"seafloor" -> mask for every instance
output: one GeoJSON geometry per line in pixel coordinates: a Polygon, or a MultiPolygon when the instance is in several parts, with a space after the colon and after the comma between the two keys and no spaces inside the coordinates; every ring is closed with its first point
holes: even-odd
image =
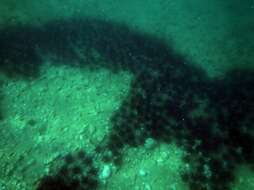
{"type": "Polygon", "coordinates": [[[241,1],[233,0],[218,1],[184,0],[175,1],[171,0],[85,0],[61,1],[55,0],[35,1],[1,0],[0,6],[0,190],[131,190],[254,190],[254,36],[254,0],[241,1]]]}

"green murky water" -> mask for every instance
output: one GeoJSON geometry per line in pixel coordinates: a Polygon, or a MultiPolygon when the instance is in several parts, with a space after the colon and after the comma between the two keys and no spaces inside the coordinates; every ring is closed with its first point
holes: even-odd
{"type": "Polygon", "coordinates": [[[254,190],[254,148],[254,69],[254,4],[253,0],[238,1],[234,0],[204,2],[200,0],[181,0],[177,1],[161,0],[118,1],[108,0],[66,1],[48,0],[40,2],[8,0],[0,2],[0,168],[0,190],[129,190],[254,190]]]}

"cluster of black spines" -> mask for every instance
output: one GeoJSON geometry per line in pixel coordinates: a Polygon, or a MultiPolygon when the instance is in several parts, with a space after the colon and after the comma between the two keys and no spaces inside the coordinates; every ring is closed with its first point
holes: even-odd
{"type": "Polygon", "coordinates": [[[146,76],[140,76],[134,85],[128,101],[122,107],[120,113],[117,113],[114,119],[115,128],[113,130],[111,139],[116,143],[111,143],[128,144],[132,146],[142,145],[147,137],[151,137],[160,141],[167,142],[174,141],[188,152],[184,159],[196,166],[191,173],[184,174],[184,179],[187,180],[192,190],[218,190],[229,189],[229,184],[234,178],[233,174],[236,166],[240,164],[245,163],[253,165],[254,155],[254,150],[252,146],[254,142],[253,124],[254,120],[254,79],[254,72],[249,72],[233,71],[226,76],[223,80],[213,81],[205,78],[201,75],[196,76],[195,70],[191,70],[190,76],[184,73],[175,80],[171,80],[172,72],[180,72],[177,65],[173,71],[164,71],[160,73],[161,77],[157,80],[146,76]],[[200,76],[197,80],[192,78],[200,76]]]}
{"type": "Polygon", "coordinates": [[[71,155],[71,154],[66,155],[63,160],[63,164],[55,171],[51,172],[54,174],[47,176],[43,177],[40,181],[39,186],[38,184],[37,190],[84,190],[97,189],[98,185],[99,185],[98,176],[98,169],[94,166],[94,162],[92,157],[83,151],[80,151],[76,153],[71,155]]]}
{"type": "Polygon", "coordinates": [[[79,62],[81,66],[97,67],[98,65],[93,65],[93,61],[80,60],[79,53],[90,54],[91,49],[94,49],[107,60],[109,64],[101,65],[99,67],[106,67],[114,71],[123,70],[128,70],[132,72],[135,78],[132,84],[129,96],[123,103],[112,119],[113,127],[106,145],[97,148],[98,153],[102,153],[102,157],[106,161],[118,162],[121,158],[121,151],[125,145],[136,146],[143,145],[147,138],[153,138],[159,141],[168,142],[175,142],[186,150],[185,162],[189,162],[194,166],[192,171],[183,175],[183,179],[189,183],[192,190],[214,190],[229,189],[229,184],[233,179],[234,168],[239,164],[246,163],[253,165],[254,156],[254,150],[251,146],[254,142],[254,132],[253,128],[254,118],[254,73],[250,71],[244,71],[236,70],[228,73],[221,79],[211,79],[200,69],[190,64],[182,57],[178,55],[162,41],[131,30],[125,26],[93,19],[85,20],[54,21],[40,28],[25,27],[5,29],[1,31],[0,45],[4,52],[0,54],[0,69],[7,73],[19,73],[29,76],[37,76],[41,62],[40,54],[54,53],[58,59],[68,59],[77,61],[64,61],[64,64],[79,62]],[[81,48],[82,52],[77,53],[73,47],[81,48]]]}

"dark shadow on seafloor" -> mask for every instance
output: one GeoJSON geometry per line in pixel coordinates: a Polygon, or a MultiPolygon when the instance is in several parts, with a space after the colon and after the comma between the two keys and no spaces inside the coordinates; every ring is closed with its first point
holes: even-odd
{"type": "MultiPolygon", "coordinates": [[[[132,72],[135,76],[128,96],[122,104],[120,110],[116,112],[112,118],[113,127],[109,137],[104,145],[97,147],[97,153],[106,162],[114,162],[121,165],[121,151],[124,146],[142,146],[147,138],[153,138],[161,142],[175,142],[187,152],[183,159],[194,166],[191,172],[183,174],[183,178],[189,185],[191,190],[222,190],[229,189],[229,185],[234,179],[234,170],[237,165],[244,163],[254,166],[254,138],[254,71],[248,70],[233,70],[225,74],[224,78],[216,79],[209,79],[204,71],[196,67],[179,55],[168,45],[164,42],[151,36],[139,33],[123,25],[89,18],[86,19],[60,20],[53,21],[40,27],[24,26],[12,27],[0,30],[0,70],[9,77],[34,78],[38,77],[40,73],[40,66],[44,63],[42,55],[48,55],[52,58],[59,60],[58,63],[71,64],[80,67],[88,67],[92,69],[103,67],[107,68],[114,72],[125,70],[132,72]],[[94,48],[106,60],[104,64],[98,65],[94,64],[92,53],[94,48]]],[[[57,173],[41,178],[37,190],[76,189],[96,189],[99,184],[98,173],[90,156],[85,152],[71,153],[65,158],[65,163],[57,173]]]]}

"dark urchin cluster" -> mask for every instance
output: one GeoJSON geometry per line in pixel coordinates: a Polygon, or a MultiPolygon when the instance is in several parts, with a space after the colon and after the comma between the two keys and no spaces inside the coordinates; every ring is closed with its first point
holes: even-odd
{"type": "MultiPolygon", "coordinates": [[[[105,146],[98,147],[96,151],[103,152],[103,160],[118,162],[121,158],[121,150],[125,145],[136,146],[143,145],[146,139],[150,137],[163,142],[175,142],[186,150],[185,161],[193,165],[193,171],[182,176],[189,183],[192,190],[222,190],[229,189],[229,184],[233,179],[234,168],[240,163],[254,164],[254,138],[253,124],[254,120],[254,71],[238,70],[227,73],[223,79],[210,80],[202,70],[195,67],[173,51],[166,43],[153,37],[132,30],[123,25],[89,18],[82,20],[63,20],[53,21],[41,27],[19,26],[0,30],[0,46],[3,51],[0,55],[0,70],[8,75],[15,75],[20,74],[27,77],[38,77],[40,68],[43,63],[40,56],[51,54],[71,66],[76,66],[77,61],[80,68],[86,67],[93,68],[105,67],[113,71],[126,70],[132,72],[135,78],[132,84],[130,94],[112,119],[113,127],[111,134],[105,146]],[[94,66],[94,61],[83,59],[95,49],[106,60],[104,64],[94,66]],[[74,51],[79,48],[80,52],[74,51]]],[[[88,165],[84,165],[85,175],[79,165],[80,160],[69,162],[73,159],[66,159],[67,163],[61,168],[57,174],[43,178],[38,189],[57,189],[56,184],[62,189],[74,189],[78,186],[84,189],[95,189],[96,183],[96,169],[86,170],[88,165]]]]}
{"type": "Polygon", "coordinates": [[[254,143],[254,131],[253,127],[254,119],[254,73],[250,71],[243,71],[236,70],[229,73],[222,79],[218,80],[211,80],[194,68],[182,67],[176,64],[174,70],[166,69],[162,70],[154,77],[148,73],[138,76],[132,86],[132,90],[129,97],[122,106],[120,111],[113,118],[114,127],[107,147],[117,154],[120,152],[118,148],[122,148],[124,144],[128,144],[132,146],[142,145],[147,137],[151,137],[159,141],[168,142],[173,141],[185,149],[187,153],[184,159],[193,165],[193,170],[189,173],[183,174],[183,179],[189,183],[192,190],[222,190],[229,189],[229,184],[234,178],[234,168],[241,163],[254,164],[254,150],[252,146],[254,143]],[[177,77],[174,73],[180,73],[177,77]]]}
{"type": "Polygon", "coordinates": [[[98,172],[94,165],[92,157],[87,154],[83,151],[79,152],[73,155],[69,154],[65,156],[63,164],[57,169],[57,171],[52,172],[52,175],[43,177],[40,181],[39,186],[38,184],[37,190],[85,190],[96,189],[98,185],[98,172]]]}

